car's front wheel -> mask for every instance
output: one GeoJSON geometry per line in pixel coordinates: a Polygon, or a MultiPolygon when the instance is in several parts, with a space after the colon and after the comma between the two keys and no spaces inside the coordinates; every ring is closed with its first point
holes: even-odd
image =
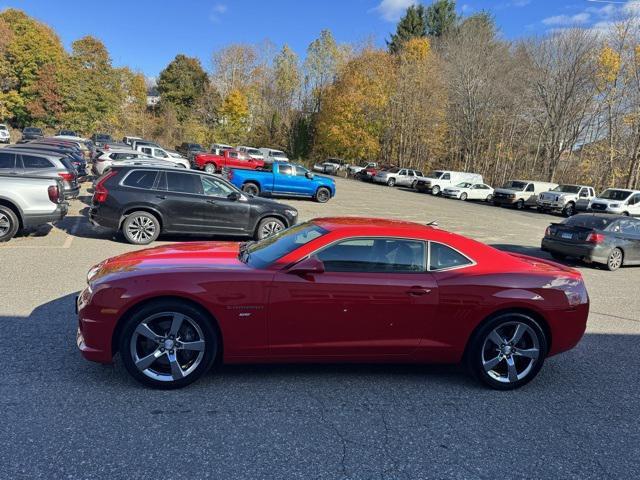
{"type": "Polygon", "coordinates": [[[459,198],[463,201],[466,201],[468,197],[466,193],[463,192],[463,194],[462,192],[459,198]]]}
{"type": "Polygon", "coordinates": [[[160,224],[158,220],[154,215],[144,211],[137,211],[128,215],[124,221],[122,227],[122,231],[126,240],[130,243],[138,245],[146,245],[156,240],[160,233],[160,224]]]}
{"type": "Polygon", "coordinates": [[[256,230],[255,239],[260,240],[270,237],[282,230],[286,228],[285,224],[279,219],[274,217],[269,217],[260,221],[256,230]]]}
{"type": "Polygon", "coordinates": [[[125,321],[119,343],[119,349],[125,368],[140,383],[154,388],[171,389],[183,387],[195,381],[207,372],[214,363],[218,349],[218,336],[210,318],[198,308],[178,300],[163,300],[150,303],[138,310],[125,321]]]}
{"type": "Polygon", "coordinates": [[[530,381],[537,375],[543,364],[547,351],[547,340],[541,327],[533,318],[525,314],[513,312],[499,315],[489,320],[477,330],[470,341],[466,357],[467,366],[473,376],[489,387],[500,390],[509,390],[521,387],[530,381]]]}
{"type": "Polygon", "coordinates": [[[322,187],[317,190],[315,197],[315,200],[320,203],[326,203],[331,197],[331,193],[328,188],[322,187]]]}
{"type": "Polygon", "coordinates": [[[19,228],[19,222],[17,217],[13,210],[6,206],[0,205],[0,242],[4,242],[9,240],[14,237],[17,232],[19,228]]]}
{"type": "Polygon", "coordinates": [[[431,193],[435,196],[439,195],[440,191],[440,187],[436,185],[432,187],[431,193]]]}
{"type": "Polygon", "coordinates": [[[216,166],[215,164],[207,163],[204,168],[205,172],[212,174],[216,173],[216,166]]]}
{"type": "Polygon", "coordinates": [[[572,217],[575,213],[575,205],[573,202],[570,202],[563,208],[562,212],[563,216],[568,217],[572,217]]]}

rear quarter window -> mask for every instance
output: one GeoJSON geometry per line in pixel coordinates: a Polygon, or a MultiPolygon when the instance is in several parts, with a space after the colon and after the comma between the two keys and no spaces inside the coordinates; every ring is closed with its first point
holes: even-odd
{"type": "Polygon", "coordinates": [[[138,170],[130,172],[123,181],[123,185],[136,188],[148,189],[152,188],[155,182],[156,174],[157,173],[153,171],[138,170]]]}

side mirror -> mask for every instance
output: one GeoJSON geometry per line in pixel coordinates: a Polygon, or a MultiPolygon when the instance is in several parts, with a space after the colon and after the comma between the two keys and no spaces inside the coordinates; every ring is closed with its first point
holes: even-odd
{"type": "Polygon", "coordinates": [[[305,176],[309,179],[313,179],[314,178],[314,174],[311,172],[306,172],[305,176]]]}
{"type": "Polygon", "coordinates": [[[297,275],[320,274],[325,271],[323,262],[315,256],[313,256],[302,260],[288,269],[287,273],[297,275]]]}
{"type": "Polygon", "coordinates": [[[229,200],[233,201],[237,201],[241,199],[242,198],[242,194],[239,192],[233,191],[235,192],[231,192],[227,197],[229,200]]]}

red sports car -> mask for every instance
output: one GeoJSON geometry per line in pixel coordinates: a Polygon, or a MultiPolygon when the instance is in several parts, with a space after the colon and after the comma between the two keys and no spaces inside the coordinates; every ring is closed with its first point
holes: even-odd
{"type": "Polygon", "coordinates": [[[552,262],[503,252],[473,240],[429,226],[399,221],[362,218],[322,218],[294,226],[262,241],[239,244],[228,242],[184,243],[143,250],[108,259],[90,270],[87,287],[77,299],[79,322],[77,343],[85,358],[107,364],[118,351],[129,373],[139,381],[152,387],[173,388],[185,386],[205,374],[218,359],[226,363],[301,362],[369,362],[464,363],[475,377],[494,389],[516,389],[536,376],[546,357],[575,347],[585,331],[590,300],[579,272],[552,262]]]}

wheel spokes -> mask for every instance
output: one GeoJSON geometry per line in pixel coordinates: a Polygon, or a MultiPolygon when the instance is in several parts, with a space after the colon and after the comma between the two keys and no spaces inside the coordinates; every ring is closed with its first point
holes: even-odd
{"type": "Polygon", "coordinates": [[[522,324],[518,324],[511,339],[509,341],[512,345],[516,345],[521,339],[527,328],[526,326],[522,324]]]}
{"type": "Polygon", "coordinates": [[[165,354],[160,349],[156,349],[155,351],[145,356],[138,360],[135,364],[138,369],[142,371],[147,369],[159,358],[165,354]]]}
{"type": "Polygon", "coordinates": [[[140,323],[137,327],[135,331],[136,333],[145,337],[159,344],[162,340],[161,336],[155,333],[148,325],[144,323],[140,323]]]}
{"type": "Polygon", "coordinates": [[[507,366],[508,376],[509,382],[514,382],[518,380],[518,374],[516,365],[514,360],[512,356],[506,356],[505,359],[507,366]]]}
{"type": "Polygon", "coordinates": [[[184,315],[177,313],[176,312],[173,316],[169,334],[175,337],[177,334],[184,320],[184,315]]]}
{"type": "Polygon", "coordinates": [[[537,359],[539,356],[539,349],[535,348],[530,348],[528,349],[518,349],[514,351],[514,355],[519,356],[525,357],[533,360],[537,359]]]}
{"type": "Polygon", "coordinates": [[[167,355],[169,362],[171,370],[171,375],[174,380],[178,380],[184,377],[184,372],[178,361],[177,357],[175,352],[173,353],[168,353],[167,355]]]}
{"type": "Polygon", "coordinates": [[[489,336],[489,340],[491,340],[495,345],[500,346],[505,343],[506,343],[504,338],[498,334],[497,330],[493,330],[489,336]]]}
{"type": "Polygon", "coordinates": [[[178,347],[184,350],[197,351],[204,351],[205,349],[205,344],[204,340],[196,340],[198,341],[186,342],[181,342],[178,347]]]}
{"type": "Polygon", "coordinates": [[[483,365],[485,369],[487,372],[491,370],[497,366],[503,359],[502,355],[497,355],[497,356],[487,361],[483,361],[483,365]]]}

